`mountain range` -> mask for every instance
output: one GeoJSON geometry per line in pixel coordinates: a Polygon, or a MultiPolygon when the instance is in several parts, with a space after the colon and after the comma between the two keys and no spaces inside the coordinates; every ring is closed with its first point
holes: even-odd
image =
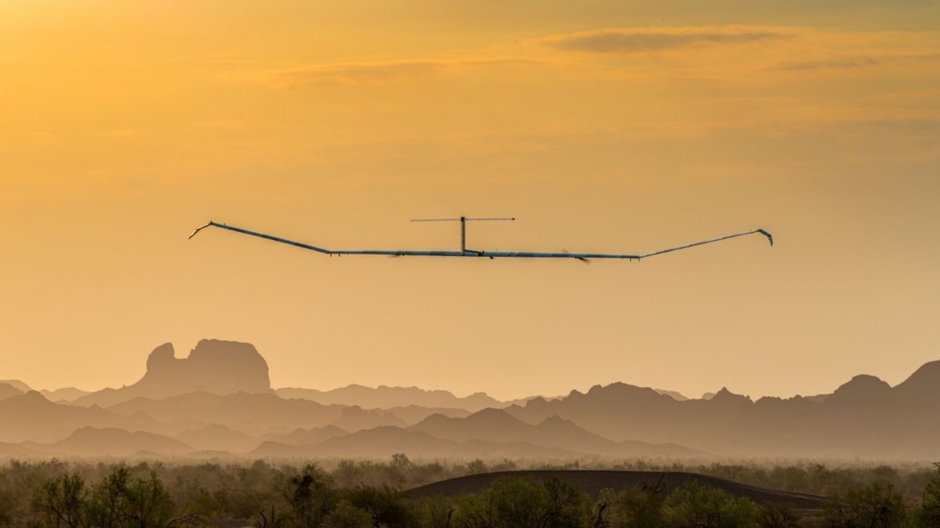
{"type": "Polygon", "coordinates": [[[788,398],[750,398],[724,389],[697,400],[664,390],[617,383],[552,398],[536,397],[504,403],[481,393],[459,398],[448,391],[384,386],[372,388],[355,385],[327,391],[296,388],[271,389],[265,359],[250,344],[204,339],[184,359],[176,359],[172,345],[161,345],[149,355],[145,374],[135,385],[89,393],[72,388],[40,392],[17,380],[0,380],[0,457],[30,458],[79,456],[83,457],[232,456],[276,458],[344,457],[385,457],[398,452],[425,458],[631,459],[642,458],[703,460],[715,457],[853,458],[888,460],[940,460],[940,360],[923,365],[905,381],[893,387],[872,375],[858,375],[829,394],[788,398]]]}

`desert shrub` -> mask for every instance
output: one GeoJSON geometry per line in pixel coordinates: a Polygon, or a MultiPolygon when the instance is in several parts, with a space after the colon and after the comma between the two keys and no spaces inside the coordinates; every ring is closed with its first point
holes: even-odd
{"type": "Polygon", "coordinates": [[[769,504],[761,507],[757,517],[757,523],[760,528],[799,528],[803,526],[798,515],[789,508],[781,505],[773,504],[769,504]]]}
{"type": "Polygon", "coordinates": [[[79,475],[66,473],[60,477],[49,478],[33,490],[31,506],[43,525],[58,528],[78,528],[86,526],[88,521],[88,510],[87,491],[83,480],[79,475]]]}
{"type": "Polygon", "coordinates": [[[844,496],[833,502],[831,506],[827,509],[824,518],[824,525],[828,528],[900,528],[904,522],[907,512],[901,495],[895,491],[892,485],[877,481],[868,485],[850,490],[844,496]]]}
{"type": "Polygon", "coordinates": [[[548,500],[544,490],[534,483],[526,479],[503,477],[494,482],[486,493],[488,501],[491,506],[493,526],[501,528],[539,528],[544,513],[548,507],[548,500]]]}
{"type": "Polygon", "coordinates": [[[413,524],[414,515],[399,492],[387,486],[381,488],[367,487],[361,487],[346,491],[347,502],[360,511],[367,513],[372,521],[373,526],[385,528],[403,528],[413,524]]]}
{"type": "MultiPolygon", "coordinates": [[[[463,528],[575,528],[591,525],[593,503],[587,496],[566,482],[556,479],[550,479],[540,484],[522,478],[505,477],[495,480],[483,494],[462,497],[451,502],[439,500],[424,518],[432,518],[436,526],[451,526],[463,528]]],[[[425,505],[426,513],[430,506],[425,505]]]]}
{"type": "Polygon", "coordinates": [[[575,528],[585,525],[592,518],[592,502],[586,495],[566,481],[552,478],[542,483],[547,497],[547,509],[545,513],[543,526],[547,528],[575,528]]]}
{"type": "Polygon", "coordinates": [[[118,466],[93,488],[88,498],[88,519],[90,524],[97,528],[164,528],[174,515],[175,507],[169,494],[161,481],[152,470],[149,475],[142,477],[132,477],[129,469],[125,466],[118,466]]]}
{"type": "Polygon", "coordinates": [[[625,528],[664,528],[666,524],[664,508],[668,495],[661,486],[655,485],[651,486],[643,486],[624,490],[615,498],[614,515],[625,528]]]}
{"type": "Polygon", "coordinates": [[[665,505],[665,518],[668,526],[678,528],[742,528],[755,526],[759,508],[753,501],[742,497],[733,497],[722,490],[694,483],[686,487],[675,490],[668,498],[665,505]]]}
{"type": "Polygon", "coordinates": [[[304,528],[318,528],[322,525],[337,503],[337,492],[333,486],[332,477],[315,464],[307,464],[299,474],[289,477],[285,496],[291,509],[295,524],[304,528]]]}
{"type": "Polygon", "coordinates": [[[934,473],[931,479],[926,485],[922,497],[921,504],[917,507],[913,513],[913,525],[919,528],[932,528],[940,526],[940,462],[934,465],[934,473]]]}
{"type": "Polygon", "coordinates": [[[415,507],[415,514],[417,518],[417,525],[426,528],[449,528],[453,525],[453,520],[456,509],[456,501],[449,497],[435,497],[421,500],[415,507]]]}
{"type": "Polygon", "coordinates": [[[0,489],[0,527],[6,528],[12,525],[14,520],[15,501],[11,495],[6,490],[0,489]]]}
{"type": "Polygon", "coordinates": [[[473,494],[459,497],[455,499],[453,508],[452,523],[444,526],[452,526],[456,528],[489,528],[495,526],[494,521],[494,513],[491,500],[489,496],[485,494],[473,494]]]}
{"type": "Polygon", "coordinates": [[[365,472],[362,466],[351,460],[344,459],[340,461],[332,473],[335,481],[339,486],[347,488],[363,485],[364,481],[365,472]]]}
{"type": "Polygon", "coordinates": [[[351,504],[348,500],[340,500],[332,511],[327,516],[323,524],[324,528],[372,528],[375,524],[372,514],[351,504]]]}
{"type": "Polygon", "coordinates": [[[161,481],[153,471],[143,477],[132,477],[129,469],[125,466],[118,466],[91,489],[87,489],[83,477],[73,473],[66,473],[60,476],[48,478],[34,489],[31,501],[31,507],[41,525],[59,528],[163,528],[168,525],[174,514],[175,508],[169,494],[161,481]]]}

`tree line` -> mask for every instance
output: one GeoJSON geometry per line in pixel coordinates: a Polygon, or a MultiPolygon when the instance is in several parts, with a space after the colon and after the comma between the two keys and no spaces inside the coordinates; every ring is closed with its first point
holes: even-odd
{"type": "MultiPolygon", "coordinates": [[[[488,465],[481,461],[446,466],[439,463],[414,463],[402,454],[386,462],[342,460],[323,465],[312,464],[276,466],[260,460],[251,464],[180,464],[140,463],[135,465],[12,461],[0,469],[0,526],[22,528],[193,528],[200,526],[274,528],[783,528],[812,526],[823,528],[940,528],[940,463],[931,470],[904,472],[885,467],[823,470],[819,465],[770,469],[764,475],[778,474],[811,484],[811,479],[835,480],[835,475],[852,476],[823,511],[800,512],[774,505],[761,505],[718,489],[693,484],[670,492],[656,485],[605,491],[593,498],[558,478],[541,482],[509,477],[498,479],[479,494],[411,500],[401,491],[412,486],[471,473],[513,469],[511,462],[488,465]],[[908,479],[925,477],[924,486],[914,494],[908,479]]],[[[714,466],[712,473],[745,473],[748,466],[714,466]]]]}

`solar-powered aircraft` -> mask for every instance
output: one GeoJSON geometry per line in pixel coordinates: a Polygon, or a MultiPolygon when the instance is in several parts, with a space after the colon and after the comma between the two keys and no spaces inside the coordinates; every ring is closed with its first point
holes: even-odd
{"type": "Polygon", "coordinates": [[[466,223],[473,221],[515,221],[514,217],[461,217],[451,218],[412,219],[411,222],[460,222],[460,250],[342,250],[328,249],[250,230],[212,221],[196,229],[189,235],[190,239],[202,230],[209,227],[215,227],[295,246],[329,255],[382,255],[395,257],[404,256],[468,257],[497,258],[553,258],[574,259],[587,262],[591,259],[618,259],[635,260],[730,239],[755,234],[765,235],[772,246],[774,241],[770,232],[760,228],[646,253],[630,254],[608,253],[533,252],[511,251],[485,251],[466,248],[466,223]]]}

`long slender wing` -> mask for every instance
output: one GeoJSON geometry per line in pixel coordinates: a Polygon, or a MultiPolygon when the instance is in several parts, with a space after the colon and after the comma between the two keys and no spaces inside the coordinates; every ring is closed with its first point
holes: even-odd
{"type": "Polygon", "coordinates": [[[640,258],[648,257],[671,252],[716,242],[729,239],[758,233],[762,234],[768,238],[772,247],[773,243],[773,238],[771,234],[765,230],[760,228],[755,230],[728,235],[723,236],[703,241],[696,242],[643,254],[640,258]]]}
{"type": "Polygon", "coordinates": [[[333,254],[334,252],[326,249],[311,245],[253,231],[228,225],[223,223],[217,223],[212,221],[194,230],[189,236],[190,240],[200,231],[208,227],[217,227],[245,234],[295,246],[327,254],[333,254]]]}
{"type": "Polygon", "coordinates": [[[193,237],[200,231],[208,227],[216,227],[281,243],[287,244],[330,255],[367,255],[466,257],[510,258],[569,258],[583,261],[591,259],[617,259],[638,260],[652,256],[757,233],[765,235],[773,246],[773,239],[770,233],[762,229],[739,233],[642,254],[573,253],[563,252],[534,252],[478,251],[470,250],[464,251],[430,250],[333,250],[220,223],[211,222],[196,229],[190,234],[189,238],[193,237]]]}

